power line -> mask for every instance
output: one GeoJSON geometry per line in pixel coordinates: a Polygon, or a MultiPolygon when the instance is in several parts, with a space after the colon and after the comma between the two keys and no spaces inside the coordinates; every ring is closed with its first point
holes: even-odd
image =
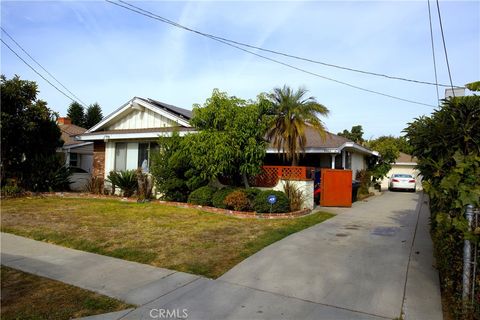
{"type": "Polygon", "coordinates": [[[0,37],[0,41],[14,54],[23,62],[30,68],[38,75],[44,80],[61,93],[66,97],[74,102],[77,101],[71,97],[61,90],[47,79],[34,68],[27,62],[14,50],[2,39],[0,37]]]}
{"type": "MultiPolygon", "coordinates": [[[[164,22],[200,35],[221,40],[245,47],[291,58],[321,65],[353,72],[396,80],[416,83],[421,84],[448,87],[451,85],[434,83],[426,81],[411,79],[384,74],[368,71],[333,64],[285,53],[270,49],[263,48],[240,42],[233,40],[192,29],[182,25],[163,17],[122,0],[118,0],[118,1],[136,9],[157,17],[164,22]]],[[[105,1],[119,5],[112,1],[107,0],[105,1]]]]}
{"type": "Polygon", "coordinates": [[[436,62],[435,53],[434,41],[432,24],[431,11],[430,4],[430,0],[427,0],[429,17],[430,35],[431,40],[432,54],[434,70],[436,87],[437,100],[438,104],[440,100],[439,93],[438,83],[437,74],[436,62]]]}
{"type": "Polygon", "coordinates": [[[452,90],[452,94],[454,98],[455,96],[454,87],[453,85],[451,73],[450,69],[449,62],[445,40],[443,28],[443,24],[442,23],[440,9],[438,0],[436,0],[437,9],[438,13],[439,20],[441,32],[443,44],[445,55],[446,62],[449,76],[450,83],[452,90]]]}
{"type": "Polygon", "coordinates": [[[129,4],[129,5],[139,9],[133,9],[112,1],[110,0],[104,0],[110,3],[155,20],[170,24],[175,26],[201,35],[216,41],[248,53],[269,61],[285,66],[292,69],[318,77],[326,80],[334,82],[357,89],[363,91],[383,96],[402,101],[415,104],[422,105],[430,107],[436,107],[436,106],[429,104],[403,98],[357,86],[343,81],[338,80],[315,73],[272,58],[256,53],[233,44],[223,40],[217,37],[206,34],[180,25],[176,23],[157,15],[142,9],[129,4]]]}
{"type": "Polygon", "coordinates": [[[17,45],[20,49],[44,71],[52,78],[61,86],[67,91],[79,102],[86,108],[86,104],[73,93],[56,78],[47,70],[35,59],[11,36],[4,28],[0,26],[1,30],[17,45]]]}

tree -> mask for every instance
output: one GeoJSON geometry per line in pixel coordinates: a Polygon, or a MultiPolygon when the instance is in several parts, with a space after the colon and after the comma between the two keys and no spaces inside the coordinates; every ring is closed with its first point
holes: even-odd
{"type": "Polygon", "coordinates": [[[85,128],[90,128],[102,120],[103,117],[101,108],[98,103],[93,103],[95,104],[91,105],[86,109],[84,125],[85,128]]]}
{"type": "Polygon", "coordinates": [[[67,117],[71,118],[72,123],[78,126],[83,127],[85,123],[85,118],[84,109],[82,105],[77,102],[72,102],[69,107],[67,111],[67,117]]]}
{"type": "Polygon", "coordinates": [[[21,80],[17,75],[8,81],[2,74],[0,87],[1,97],[1,145],[1,158],[2,186],[10,179],[26,188],[34,190],[44,190],[50,188],[56,188],[55,180],[60,172],[61,164],[56,156],[56,149],[62,146],[61,133],[55,121],[56,114],[47,107],[47,103],[36,98],[38,91],[36,82],[21,80]]]}
{"type": "Polygon", "coordinates": [[[363,136],[364,133],[361,125],[355,125],[357,126],[352,126],[351,131],[346,130],[346,129],[342,132],[337,135],[342,136],[358,144],[363,144],[364,141],[363,136]]]}
{"type": "Polygon", "coordinates": [[[315,129],[320,135],[324,137],[326,133],[324,124],[317,116],[327,116],[329,111],[326,107],[316,101],[315,97],[305,97],[308,91],[304,88],[300,88],[295,92],[289,87],[285,85],[283,88],[274,88],[272,93],[267,96],[273,105],[273,117],[272,124],[267,132],[267,138],[271,141],[278,151],[283,153],[285,160],[290,161],[293,166],[297,165],[300,153],[304,151],[306,143],[305,129],[309,126],[315,129]]]}
{"type": "Polygon", "coordinates": [[[164,200],[173,201],[186,202],[189,194],[194,190],[208,183],[191,164],[191,156],[189,151],[189,147],[184,138],[179,136],[178,132],[174,132],[171,137],[160,137],[158,141],[159,147],[159,151],[152,154],[152,162],[150,171],[155,179],[156,190],[161,193],[164,200]]]}
{"type": "Polygon", "coordinates": [[[392,136],[382,136],[376,139],[370,140],[365,142],[366,147],[379,152],[380,156],[374,163],[370,165],[370,169],[374,181],[379,180],[386,176],[392,167],[399,155],[400,151],[397,144],[396,138],[392,136]]]}
{"type": "Polygon", "coordinates": [[[236,181],[240,178],[245,186],[248,187],[248,177],[260,173],[261,167],[266,151],[266,142],[264,138],[266,130],[266,116],[265,111],[269,104],[265,98],[260,96],[256,102],[250,102],[234,97],[230,97],[225,93],[215,89],[202,107],[195,105],[193,111],[192,125],[198,129],[198,133],[186,137],[187,143],[190,147],[190,152],[192,159],[192,164],[200,173],[202,177],[209,180],[214,179],[222,175],[230,176],[236,181]]]}

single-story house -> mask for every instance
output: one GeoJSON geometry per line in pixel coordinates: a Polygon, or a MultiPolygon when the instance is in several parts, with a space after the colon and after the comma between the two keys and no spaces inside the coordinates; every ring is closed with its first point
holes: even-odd
{"type": "MultiPolygon", "coordinates": [[[[370,150],[348,139],[329,132],[328,131],[323,139],[318,132],[311,127],[307,127],[305,134],[307,141],[304,154],[300,157],[298,165],[301,166],[321,168],[342,169],[352,170],[352,180],[354,180],[357,171],[367,168],[367,158],[371,156],[375,157],[379,156],[378,152],[370,150]]],[[[286,165],[277,149],[270,145],[267,150],[267,154],[265,161],[265,165],[286,165]]]]}
{"type": "Polygon", "coordinates": [[[391,175],[399,173],[410,174],[416,178],[416,190],[422,190],[422,176],[421,178],[420,173],[416,168],[417,162],[417,158],[414,157],[405,153],[400,152],[398,157],[390,170],[385,178],[381,182],[381,190],[388,190],[389,179],[391,175]]]}
{"type": "MultiPolygon", "coordinates": [[[[105,179],[111,170],[117,171],[143,168],[147,170],[151,152],[158,148],[157,141],[158,136],[170,136],[175,130],[180,136],[196,132],[189,122],[192,116],[192,111],[167,104],[153,99],[134,97],[84,133],[75,138],[81,142],[93,142],[93,169],[92,174],[96,177],[105,179]]],[[[301,157],[299,166],[351,169],[354,180],[356,171],[367,167],[366,160],[368,156],[378,156],[378,154],[347,139],[331,133],[327,134],[325,140],[321,139],[318,133],[310,128],[306,131],[307,137],[306,155],[301,157]]],[[[282,160],[276,149],[271,146],[267,150],[265,165],[283,165],[282,160]]]]}
{"type": "Polygon", "coordinates": [[[158,147],[157,140],[159,136],[170,136],[175,130],[181,136],[194,131],[189,122],[193,111],[174,106],[151,99],[134,97],[84,133],[75,138],[81,142],[93,142],[93,166],[92,175],[98,178],[105,179],[111,171],[118,171],[136,169],[142,166],[147,172],[150,159],[150,154],[158,147]]]}
{"type": "Polygon", "coordinates": [[[56,151],[62,154],[66,166],[70,167],[73,172],[71,179],[72,183],[69,187],[73,190],[79,191],[83,189],[90,176],[92,170],[93,160],[93,143],[91,142],[79,141],[75,139],[75,136],[85,133],[87,129],[78,126],[71,123],[71,119],[64,117],[58,117],[57,123],[61,131],[61,138],[64,142],[63,146],[56,151]]]}

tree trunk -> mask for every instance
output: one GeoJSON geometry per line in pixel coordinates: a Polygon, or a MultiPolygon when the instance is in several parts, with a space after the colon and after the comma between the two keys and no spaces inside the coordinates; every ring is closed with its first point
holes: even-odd
{"type": "Polygon", "coordinates": [[[242,178],[245,188],[249,188],[248,178],[245,172],[244,174],[243,172],[242,177],[242,178]]]}

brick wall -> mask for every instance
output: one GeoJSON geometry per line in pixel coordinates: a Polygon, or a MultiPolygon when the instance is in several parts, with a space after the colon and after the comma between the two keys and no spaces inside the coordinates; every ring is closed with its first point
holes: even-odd
{"type": "Polygon", "coordinates": [[[105,171],[105,142],[101,141],[95,141],[94,143],[93,164],[93,170],[92,172],[94,177],[104,179],[105,171]]]}

